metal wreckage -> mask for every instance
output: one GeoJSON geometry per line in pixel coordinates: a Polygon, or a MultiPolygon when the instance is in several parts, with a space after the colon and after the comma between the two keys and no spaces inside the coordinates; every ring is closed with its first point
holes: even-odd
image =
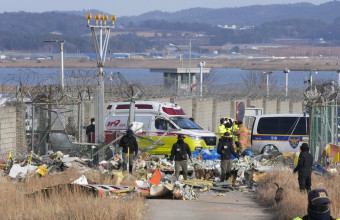
{"type": "MultiPolygon", "coordinates": [[[[188,180],[184,180],[181,174],[178,181],[174,175],[174,162],[163,156],[150,155],[144,152],[134,161],[132,174],[121,170],[122,160],[121,154],[116,154],[109,160],[101,161],[98,166],[94,165],[91,159],[86,158],[72,157],[61,152],[49,152],[48,155],[40,156],[33,153],[20,160],[11,158],[1,161],[0,168],[9,181],[28,181],[32,176],[37,175],[44,177],[66,171],[67,169],[74,168],[79,172],[80,178],[67,184],[60,184],[44,188],[40,190],[25,195],[30,196],[34,196],[40,193],[48,197],[54,191],[61,192],[67,189],[72,191],[76,190],[97,196],[118,197],[123,197],[138,194],[150,198],[164,198],[186,200],[193,200],[198,198],[200,193],[212,190],[218,193],[225,193],[236,190],[241,191],[255,191],[258,180],[268,172],[276,169],[283,170],[291,170],[292,166],[293,168],[295,153],[283,154],[269,148],[262,154],[254,156],[250,149],[246,150],[239,159],[234,159],[232,163],[232,171],[234,175],[224,182],[219,182],[220,170],[220,159],[216,151],[211,151],[203,149],[201,152],[193,152],[193,161],[188,163],[188,172],[189,176],[188,180]],[[92,181],[88,181],[86,177],[87,173],[95,170],[99,170],[101,176],[108,177],[117,179],[115,185],[98,184],[92,181]],[[120,183],[127,179],[131,180],[133,185],[125,186],[120,183]]],[[[318,170],[314,169],[318,174],[324,174],[324,169],[319,167],[318,170]]]]}

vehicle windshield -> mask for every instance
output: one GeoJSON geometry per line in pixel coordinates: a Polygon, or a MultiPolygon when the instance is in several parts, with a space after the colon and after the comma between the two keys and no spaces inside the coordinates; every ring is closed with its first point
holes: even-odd
{"type": "Polygon", "coordinates": [[[183,129],[203,129],[200,127],[192,121],[187,118],[171,118],[172,121],[178,126],[183,129]]]}

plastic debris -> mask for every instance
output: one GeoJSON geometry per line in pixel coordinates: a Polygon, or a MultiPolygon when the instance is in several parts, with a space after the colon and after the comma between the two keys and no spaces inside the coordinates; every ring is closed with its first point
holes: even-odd
{"type": "Polygon", "coordinates": [[[252,150],[249,148],[247,148],[247,149],[243,151],[241,155],[244,156],[252,156],[253,154],[252,150]]]}
{"type": "Polygon", "coordinates": [[[316,162],[314,162],[314,164],[312,166],[312,170],[314,173],[322,176],[327,174],[327,170],[321,166],[321,165],[316,162]]]}
{"type": "Polygon", "coordinates": [[[88,184],[87,178],[83,175],[81,177],[76,180],[71,183],[73,184],[88,184]]]}
{"type": "Polygon", "coordinates": [[[46,166],[40,166],[37,168],[37,172],[42,176],[45,176],[48,172],[49,171],[46,167],[48,166],[44,165],[46,166]]]}

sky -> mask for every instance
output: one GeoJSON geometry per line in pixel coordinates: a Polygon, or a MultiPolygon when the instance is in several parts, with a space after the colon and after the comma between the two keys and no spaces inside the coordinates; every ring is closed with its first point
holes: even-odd
{"type": "Polygon", "coordinates": [[[60,11],[71,11],[75,10],[78,11],[90,9],[97,9],[105,12],[109,14],[114,14],[118,16],[126,16],[139,15],[149,11],[158,10],[166,12],[173,12],[185,9],[198,7],[211,8],[231,8],[252,5],[258,5],[279,4],[285,4],[303,2],[308,2],[316,5],[331,1],[332,0],[279,0],[281,1],[273,0],[99,0],[101,1],[95,0],[0,0],[1,5],[0,9],[0,13],[7,12],[16,12],[20,11],[33,12],[60,11]]]}

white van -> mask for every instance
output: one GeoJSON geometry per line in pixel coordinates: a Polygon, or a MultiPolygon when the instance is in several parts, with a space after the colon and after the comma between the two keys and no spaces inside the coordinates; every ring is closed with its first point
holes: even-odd
{"type": "MultiPolygon", "coordinates": [[[[146,101],[137,101],[135,104],[135,122],[143,122],[142,131],[137,133],[137,135],[156,140],[162,137],[160,141],[164,143],[164,145],[152,150],[147,151],[151,154],[170,154],[172,146],[177,140],[177,135],[182,134],[186,136],[184,140],[189,146],[191,151],[206,148],[211,150],[216,147],[217,141],[216,135],[212,132],[203,129],[188,118],[182,108],[176,104],[166,102],[146,101]]],[[[107,143],[112,141],[113,139],[108,140],[109,137],[112,137],[115,131],[123,130],[127,130],[130,104],[129,102],[115,102],[108,105],[107,110],[107,114],[105,118],[105,135],[107,143]]],[[[140,141],[148,142],[142,139],[140,141]]]]}
{"type": "Polygon", "coordinates": [[[299,146],[303,143],[309,143],[309,119],[308,115],[300,114],[269,114],[267,115],[259,115],[255,116],[255,118],[252,129],[251,137],[252,149],[254,153],[262,153],[266,145],[271,145],[282,153],[294,152],[299,150],[299,146]]]}

